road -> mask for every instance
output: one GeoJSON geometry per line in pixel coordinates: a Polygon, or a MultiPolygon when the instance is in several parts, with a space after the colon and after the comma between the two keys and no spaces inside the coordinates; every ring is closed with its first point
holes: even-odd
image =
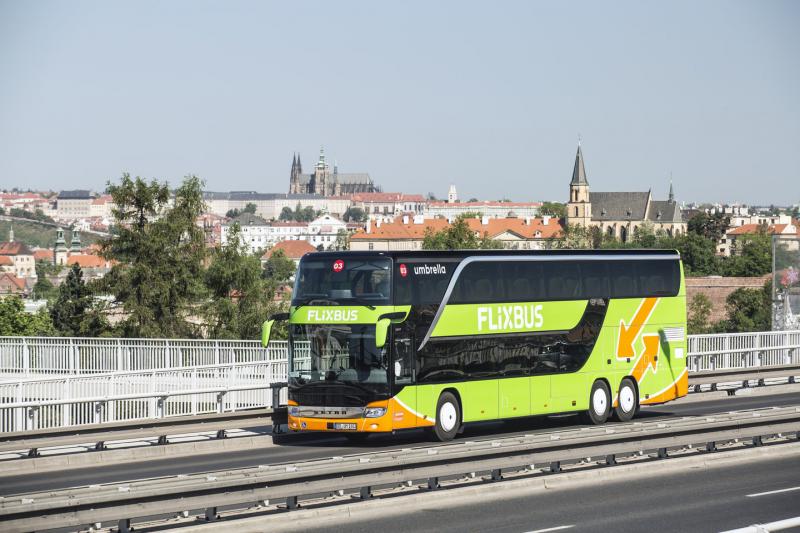
{"type": "MultiPolygon", "coordinates": [[[[0,496],[111,482],[256,466],[260,464],[275,464],[407,446],[424,446],[430,444],[422,431],[413,431],[393,436],[374,436],[362,446],[349,445],[342,437],[325,435],[289,435],[277,440],[275,446],[214,454],[174,457],[167,459],[92,467],[15,476],[0,476],[0,496]]],[[[641,421],[680,416],[703,415],[734,410],[796,404],[800,404],[800,393],[748,397],[742,396],[682,404],[671,404],[642,408],[641,421]]],[[[485,423],[468,426],[461,438],[477,438],[498,435],[510,436],[516,434],[541,432],[578,427],[574,416],[523,419],[512,423],[485,423]]]]}
{"type": "MultiPolygon", "coordinates": [[[[370,513],[376,517],[356,522],[348,521],[337,523],[336,530],[343,532],[360,532],[405,533],[417,531],[455,532],[472,531],[487,531],[511,533],[557,531],[574,532],[599,531],[629,532],[652,531],[708,532],[726,530],[800,516],[800,456],[729,465],[698,473],[692,469],[620,481],[612,481],[571,488],[557,488],[520,497],[509,497],[505,492],[498,498],[488,489],[484,500],[471,499],[465,504],[444,508],[434,499],[399,517],[376,510],[370,513]]],[[[306,522],[304,531],[330,531],[330,525],[319,529],[309,529],[306,522]]]]}

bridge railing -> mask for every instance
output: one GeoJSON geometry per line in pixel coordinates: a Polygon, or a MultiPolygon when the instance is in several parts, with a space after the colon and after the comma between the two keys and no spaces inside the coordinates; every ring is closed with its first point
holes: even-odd
{"type": "MultiPolygon", "coordinates": [[[[169,417],[219,412],[231,412],[249,408],[272,407],[273,395],[268,385],[285,381],[287,373],[286,361],[262,362],[198,366],[173,369],[69,376],[19,380],[14,382],[0,382],[0,432],[18,431],[169,417]]],[[[280,400],[284,405],[287,399],[285,388],[281,393],[280,400]]]]}
{"type": "Polygon", "coordinates": [[[0,337],[0,374],[16,374],[22,377],[41,375],[84,374],[177,368],[205,365],[220,365],[251,362],[288,360],[288,347],[286,341],[272,341],[267,349],[262,348],[259,341],[241,340],[144,339],[98,338],[17,337],[0,337]]]}
{"type": "MultiPolygon", "coordinates": [[[[65,427],[77,425],[240,410],[245,408],[273,406],[269,384],[286,382],[288,371],[288,348],[285,341],[274,341],[265,349],[256,341],[45,338],[36,337],[0,337],[0,432],[65,427]]],[[[687,364],[691,373],[709,371],[766,368],[800,364],[800,331],[730,334],[689,335],[687,364]]],[[[298,351],[301,361],[310,357],[307,345],[298,351]]]]}
{"type": "Polygon", "coordinates": [[[776,331],[745,333],[689,335],[688,340],[688,349],[687,364],[691,372],[761,368],[788,365],[800,365],[800,331],[776,331]]]}

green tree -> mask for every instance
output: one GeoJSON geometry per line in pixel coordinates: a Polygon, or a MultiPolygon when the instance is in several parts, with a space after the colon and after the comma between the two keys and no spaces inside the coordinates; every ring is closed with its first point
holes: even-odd
{"type": "Polygon", "coordinates": [[[694,216],[688,221],[687,226],[689,232],[699,235],[711,240],[715,243],[719,241],[725,233],[730,223],[730,217],[722,213],[715,213],[710,215],[704,212],[700,212],[694,216]]]}
{"type": "Polygon", "coordinates": [[[425,233],[422,248],[428,250],[478,249],[499,249],[503,247],[501,242],[489,238],[487,234],[479,236],[470,228],[466,220],[459,216],[451,225],[441,231],[435,232],[428,228],[425,233]]]}
{"type": "Polygon", "coordinates": [[[290,221],[294,220],[294,212],[290,207],[286,206],[282,210],[279,216],[279,220],[284,221],[290,221]]]}
{"type": "Polygon", "coordinates": [[[168,185],[159,183],[154,180],[149,183],[139,177],[132,179],[126,173],[118,185],[109,185],[107,189],[115,204],[113,214],[119,234],[115,238],[104,240],[101,245],[101,256],[117,263],[103,280],[103,288],[112,294],[116,302],[122,305],[126,317],[119,325],[119,334],[129,337],[196,337],[199,329],[188,319],[204,296],[202,261],[205,257],[204,234],[195,222],[204,210],[201,181],[190,175],[175,192],[175,200],[172,209],[167,206],[170,195],[168,185]]]}
{"type": "Polygon", "coordinates": [[[676,249],[680,252],[686,271],[686,275],[699,276],[716,275],[719,271],[719,259],[715,254],[715,242],[696,233],[690,232],[682,236],[671,241],[671,244],[668,244],[664,247],[676,249]]]}
{"type": "Polygon", "coordinates": [[[45,308],[42,308],[34,314],[24,312],[24,304],[22,300],[19,296],[14,295],[3,298],[0,298],[0,336],[51,336],[55,334],[55,329],[45,308]]]}
{"type": "Polygon", "coordinates": [[[108,324],[102,314],[94,308],[92,294],[83,279],[81,267],[76,263],[72,267],[63,283],[59,286],[57,298],[50,308],[49,312],[53,325],[59,333],[64,336],[75,337],[79,336],[92,337],[99,336],[108,329],[108,324]]]}
{"type": "Polygon", "coordinates": [[[252,203],[247,203],[245,207],[243,208],[241,212],[244,213],[256,214],[257,207],[256,204],[252,203]]]}
{"type": "Polygon", "coordinates": [[[350,240],[350,235],[345,229],[340,229],[337,233],[336,239],[334,245],[334,249],[340,251],[349,250],[350,240]]]}
{"type": "Polygon", "coordinates": [[[225,216],[232,219],[238,217],[241,213],[239,209],[238,208],[234,208],[227,211],[225,216]]]}
{"type": "Polygon", "coordinates": [[[343,217],[344,221],[349,222],[363,222],[367,220],[367,216],[363,209],[359,207],[350,207],[344,212],[343,217]]]}
{"type": "Polygon", "coordinates": [[[210,300],[204,311],[207,333],[212,338],[235,339],[252,339],[258,337],[262,323],[277,309],[273,302],[274,294],[274,286],[263,278],[259,259],[249,253],[247,245],[242,238],[239,224],[234,224],[229,233],[227,243],[214,250],[211,263],[205,274],[205,282],[210,295],[210,300]]]}
{"type": "Polygon", "coordinates": [[[718,331],[734,333],[738,332],[771,331],[772,307],[772,291],[771,282],[767,282],[762,289],[739,288],[726,297],[726,308],[727,318],[716,324],[714,329],[718,331]]]}
{"type": "Polygon", "coordinates": [[[708,318],[712,309],[712,304],[709,298],[704,293],[696,293],[689,303],[687,315],[687,325],[689,334],[699,334],[708,332],[709,328],[709,323],[708,318]]]}
{"type": "Polygon", "coordinates": [[[762,276],[772,272],[772,245],[770,236],[763,230],[755,234],[742,236],[736,239],[731,255],[723,260],[721,274],[727,276],[762,276]]]}
{"type": "Polygon", "coordinates": [[[558,202],[553,202],[545,201],[539,210],[539,214],[543,216],[550,216],[555,217],[560,219],[565,218],[566,214],[566,208],[565,204],[558,202]]]}
{"type": "Polygon", "coordinates": [[[297,268],[295,262],[286,256],[283,250],[277,249],[271,254],[269,259],[265,263],[263,275],[264,278],[270,280],[276,285],[287,283],[294,275],[297,268]]]}

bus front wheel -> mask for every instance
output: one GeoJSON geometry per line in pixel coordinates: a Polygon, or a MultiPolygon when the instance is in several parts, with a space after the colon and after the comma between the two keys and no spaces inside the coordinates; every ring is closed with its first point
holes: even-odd
{"type": "Polygon", "coordinates": [[[450,392],[443,392],[440,396],[437,404],[435,425],[432,430],[433,437],[437,440],[444,442],[452,440],[456,435],[459,429],[461,420],[461,414],[460,405],[455,395],[450,392]]]}
{"type": "Polygon", "coordinates": [[[605,423],[610,415],[611,409],[611,399],[608,387],[603,381],[598,380],[594,382],[590,394],[588,411],[584,412],[582,417],[586,423],[598,425],[605,423]]]}
{"type": "Polygon", "coordinates": [[[636,387],[631,378],[624,378],[620,385],[617,408],[615,407],[614,412],[616,419],[622,422],[627,422],[634,418],[638,410],[639,405],[636,387]]]}

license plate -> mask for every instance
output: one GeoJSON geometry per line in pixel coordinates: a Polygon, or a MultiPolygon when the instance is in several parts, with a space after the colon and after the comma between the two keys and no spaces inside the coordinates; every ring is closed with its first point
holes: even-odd
{"type": "Polygon", "coordinates": [[[333,425],[333,429],[336,430],[353,430],[353,431],[357,429],[357,427],[356,423],[334,423],[333,425]]]}

